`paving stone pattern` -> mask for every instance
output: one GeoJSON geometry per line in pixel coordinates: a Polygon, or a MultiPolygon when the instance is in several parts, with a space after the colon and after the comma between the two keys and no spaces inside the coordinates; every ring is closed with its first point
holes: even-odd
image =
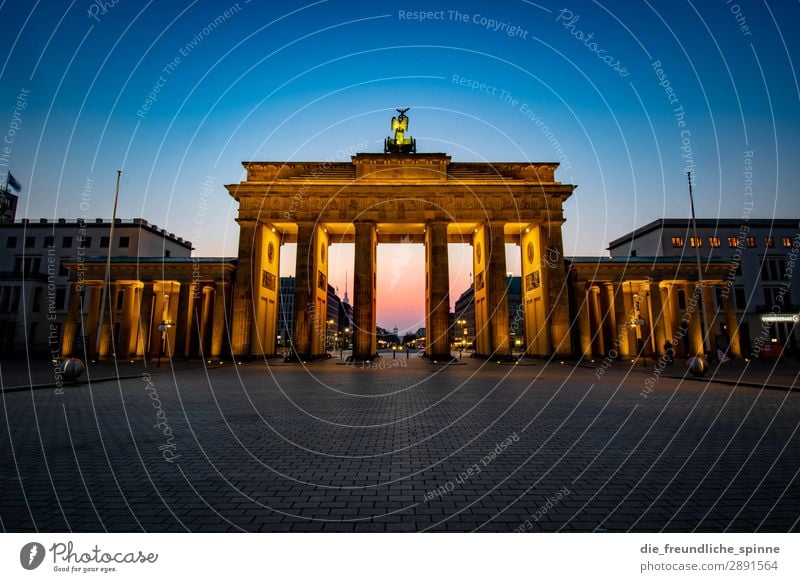
{"type": "Polygon", "coordinates": [[[61,396],[50,389],[2,394],[0,441],[0,525],[4,531],[266,531],[270,532],[565,531],[797,531],[800,514],[800,393],[662,378],[648,397],[641,395],[646,376],[613,370],[598,379],[591,369],[539,362],[518,367],[469,361],[443,368],[412,358],[406,367],[369,370],[354,369],[333,360],[308,365],[227,364],[215,369],[160,370],[148,379],[135,378],[70,388],[61,396]]]}

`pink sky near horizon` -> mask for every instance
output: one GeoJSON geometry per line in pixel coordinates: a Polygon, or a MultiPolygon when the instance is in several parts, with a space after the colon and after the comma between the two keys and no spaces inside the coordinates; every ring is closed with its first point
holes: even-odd
{"type": "MultiPolygon", "coordinates": [[[[415,332],[419,327],[425,327],[424,288],[424,244],[378,244],[377,259],[377,325],[390,330],[396,326],[401,334],[407,331],[415,332]]],[[[459,295],[471,285],[472,261],[472,248],[467,244],[448,244],[448,250],[451,311],[459,295]]],[[[339,296],[343,298],[346,286],[352,303],[353,285],[354,246],[350,244],[332,244],[329,250],[329,269],[328,278],[331,285],[338,288],[339,296]]],[[[296,244],[286,244],[281,249],[280,276],[291,276],[295,274],[296,244]]],[[[519,276],[520,270],[520,252],[518,246],[506,244],[507,271],[519,276]]]]}

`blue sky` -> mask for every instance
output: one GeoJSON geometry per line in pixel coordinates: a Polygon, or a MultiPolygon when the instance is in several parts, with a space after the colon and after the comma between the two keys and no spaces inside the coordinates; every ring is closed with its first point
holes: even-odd
{"type": "Polygon", "coordinates": [[[793,26],[800,15],[798,3],[719,2],[405,2],[185,2],[120,0],[116,3],[53,2],[3,2],[0,11],[5,27],[0,89],[0,133],[15,123],[7,166],[23,185],[20,217],[76,217],[87,179],[92,181],[91,217],[110,217],[116,168],[124,169],[119,216],[141,216],[195,242],[200,255],[234,255],[238,235],[235,205],[221,185],[242,179],[241,160],[337,160],[354,148],[379,152],[394,107],[411,107],[411,130],[421,151],[445,151],[460,161],[563,161],[557,177],[579,187],[566,205],[565,253],[601,255],[610,240],[657,217],[688,215],[684,153],[691,152],[698,215],[738,217],[744,205],[744,152],[753,152],[754,217],[800,217],[798,153],[800,99],[794,64],[800,56],[793,26]],[[202,189],[209,176],[214,188],[199,230],[196,225],[202,189]],[[421,10],[438,12],[439,19],[420,21],[409,14],[421,10]],[[683,107],[685,126],[679,127],[674,108],[683,107]],[[146,112],[148,96],[158,85],[159,93],[146,112]],[[24,91],[26,108],[20,109],[17,96],[24,91]],[[664,76],[657,76],[653,62],[660,61],[664,76]],[[470,89],[461,78],[487,89],[470,89]],[[675,97],[667,99],[665,78],[675,97]]]}

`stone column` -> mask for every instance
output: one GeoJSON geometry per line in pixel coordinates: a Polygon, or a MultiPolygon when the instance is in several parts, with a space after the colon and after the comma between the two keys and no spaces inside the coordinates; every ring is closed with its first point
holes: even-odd
{"type": "Polygon", "coordinates": [[[186,326],[186,339],[184,356],[188,359],[196,354],[197,338],[199,328],[200,312],[200,308],[202,297],[199,283],[193,281],[189,286],[188,311],[186,326]]]}
{"type": "Polygon", "coordinates": [[[655,282],[649,284],[651,310],[652,314],[651,329],[656,348],[657,355],[665,355],[664,345],[669,337],[668,316],[665,312],[661,294],[661,289],[659,283],[655,282]]]}
{"type": "Polygon", "coordinates": [[[632,358],[632,352],[630,340],[630,326],[628,324],[630,317],[630,312],[627,308],[629,303],[626,299],[625,295],[624,282],[614,285],[614,308],[616,328],[616,333],[615,340],[616,348],[621,358],[632,358]]]}
{"type": "Polygon", "coordinates": [[[701,323],[702,311],[702,296],[700,292],[701,288],[695,284],[686,284],[684,288],[687,304],[687,316],[689,317],[688,330],[690,342],[691,356],[698,355],[704,355],[704,347],[702,327],[701,323]]]}
{"type": "Polygon", "coordinates": [[[670,335],[669,339],[673,343],[673,347],[676,355],[685,355],[683,341],[678,338],[678,332],[681,327],[682,315],[678,295],[679,289],[679,285],[675,283],[671,283],[666,286],[667,292],[667,303],[670,316],[670,335]]]}
{"type": "Polygon", "coordinates": [[[204,284],[202,290],[202,307],[200,325],[199,351],[202,357],[207,359],[210,355],[209,334],[211,327],[212,309],[215,290],[213,284],[204,284]]]}
{"type": "Polygon", "coordinates": [[[190,305],[190,284],[184,281],[180,286],[178,298],[178,304],[175,325],[175,343],[172,351],[175,357],[186,358],[190,329],[191,320],[189,307],[190,305]]]}
{"type": "Polygon", "coordinates": [[[250,354],[253,313],[253,247],[255,240],[256,220],[238,218],[240,231],[235,290],[233,301],[231,338],[234,357],[248,358],[250,354]]]}
{"type": "Polygon", "coordinates": [[[546,280],[548,301],[547,306],[551,341],[553,345],[553,352],[559,356],[568,356],[572,354],[572,347],[570,335],[570,325],[568,292],[563,252],[562,229],[562,221],[550,220],[541,226],[542,239],[545,245],[542,258],[543,268],[547,270],[546,280]]]}
{"type": "MultiPolygon", "coordinates": [[[[742,356],[736,311],[732,294],[733,293],[723,294],[723,306],[726,325],[730,342],[729,349],[729,355],[736,358],[741,358],[742,356]]],[[[733,291],[732,287],[728,290],[733,291]]]]}
{"type": "Polygon", "coordinates": [[[83,285],[79,282],[71,282],[69,286],[69,298],[68,309],[62,338],[61,357],[70,357],[76,352],[75,345],[78,329],[78,324],[82,315],[81,289],[83,285]]]}
{"type": "Polygon", "coordinates": [[[211,347],[210,355],[212,360],[220,360],[222,353],[226,314],[226,304],[229,293],[229,283],[221,281],[217,283],[214,297],[213,320],[211,347]]]}
{"type": "Polygon", "coordinates": [[[713,297],[713,292],[714,286],[708,283],[704,283],[702,290],[702,298],[704,321],[706,329],[707,338],[707,345],[709,346],[711,354],[716,355],[717,348],[716,335],[717,316],[714,308],[713,297]]]}
{"type": "MultiPolygon", "coordinates": [[[[315,225],[309,222],[298,223],[294,299],[294,327],[292,340],[295,354],[299,359],[310,357],[312,350],[313,316],[316,311],[314,302],[316,281],[316,277],[313,271],[315,246],[314,235],[315,225]]],[[[326,313],[316,315],[325,317],[326,313]]]]}
{"type": "Polygon", "coordinates": [[[135,354],[136,348],[135,317],[136,301],[136,297],[138,286],[135,282],[123,286],[123,308],[120,320],[120,331],[118,343],[116,350],[118,357],[125,359],[130,358],[132,353],[135,354]]]}
{"type": "Polygon", "coordinates": [[[505,255],[505,244],[504,223],[494,222],[487,225],[488,231],[486,239],[491,247],[487,250],[486,277],[487,295],[486,302],[489,321],[490,336],[492,343],[492,357],[500,359],[510,357],[508,296],[508,285],[505,255]]]}
{"type": "Polygon", "coordinates": [[[587,290],[587,286],[585,282],[574,282],[573,285],[575,306],[577,322],[577,329],[579,333],[581,350],[581,354],[585,357],[591,357],[592,353],[592,345],[590,311],[589,301],[591,300],[591,295],[587,290]]]}
{"type": "Polygon", "coordinates": [[[110,282],[103,312],[100,314],[102,321],[98,349],[100,358],[108,358],[117,347],[113,345],[113,329],[116,316],[117,297],[120,285],[114,282],[110,282]]]}
{"type": "Polygon", "coordinates": [[[375,334],[376,318],[375,308],[376,302],[375,288],[376,280],[376,251],[377,241],[375,224],[368,222],[357,222],[355,226],[356,230],[355,236],[354,279],[354,327],[353,360],[370,360],[376,355],[376,338],[375,334]]]}
{"type": "Polygon", "coordinates": [[[451,358],[449,335],[450,322],[449,275],[447,221],[433,221],[426,224],[426,278],[428,282],[426,324],[427,345],[426,352],[431,359],[439,360],[451,358]]]}
{"type": "Polygon", "coordinates": [[[616,350],[616,336],[617,332],[616,323],[616,315],[614,307],[614,284],[606,282],[601,284],[599,296],[603,318],[603,331],[604,354],[608,354],[612,349],[616,350]]]}
{"type": "Polygon", "coordinates": [[[594,347],[593,352],[599,356],[605,353],[603,326],[603,314],[600,307],[600,289],[597,285],[592,285],[589,290],[589,294],[591,319],[593,330],[593,341],[594,347]]]}
{"type": "Polygon", "coordinates": [[[145,282],[140,295],[139,308],[139,338],[137,344],[137,355],[141,355],[146,360],[149,356],[151,332],[151,326],[153,309],[154,289],[153,282],[145,282]]]}

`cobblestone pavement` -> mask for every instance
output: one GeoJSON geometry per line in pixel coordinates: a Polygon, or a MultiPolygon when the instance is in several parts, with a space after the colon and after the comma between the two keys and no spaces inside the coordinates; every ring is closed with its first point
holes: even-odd
{"type": "Polygon", "coordinates": [[[797,531],[800,515],[800,393],[661,378],[650,393],[643,392],[645,376],[611,369],[598,378],[592,369],[539,362],[515,366],[466,361],[444,368],[419,360],[385,361],[376,369],[354,369],[334,360],[301,365],[228,364],[212,369],[189,369],[70,388],[60,395],[49,389],[1,394],[0,463],[0,525],[4,531],[515,531],[797,531]]]}

